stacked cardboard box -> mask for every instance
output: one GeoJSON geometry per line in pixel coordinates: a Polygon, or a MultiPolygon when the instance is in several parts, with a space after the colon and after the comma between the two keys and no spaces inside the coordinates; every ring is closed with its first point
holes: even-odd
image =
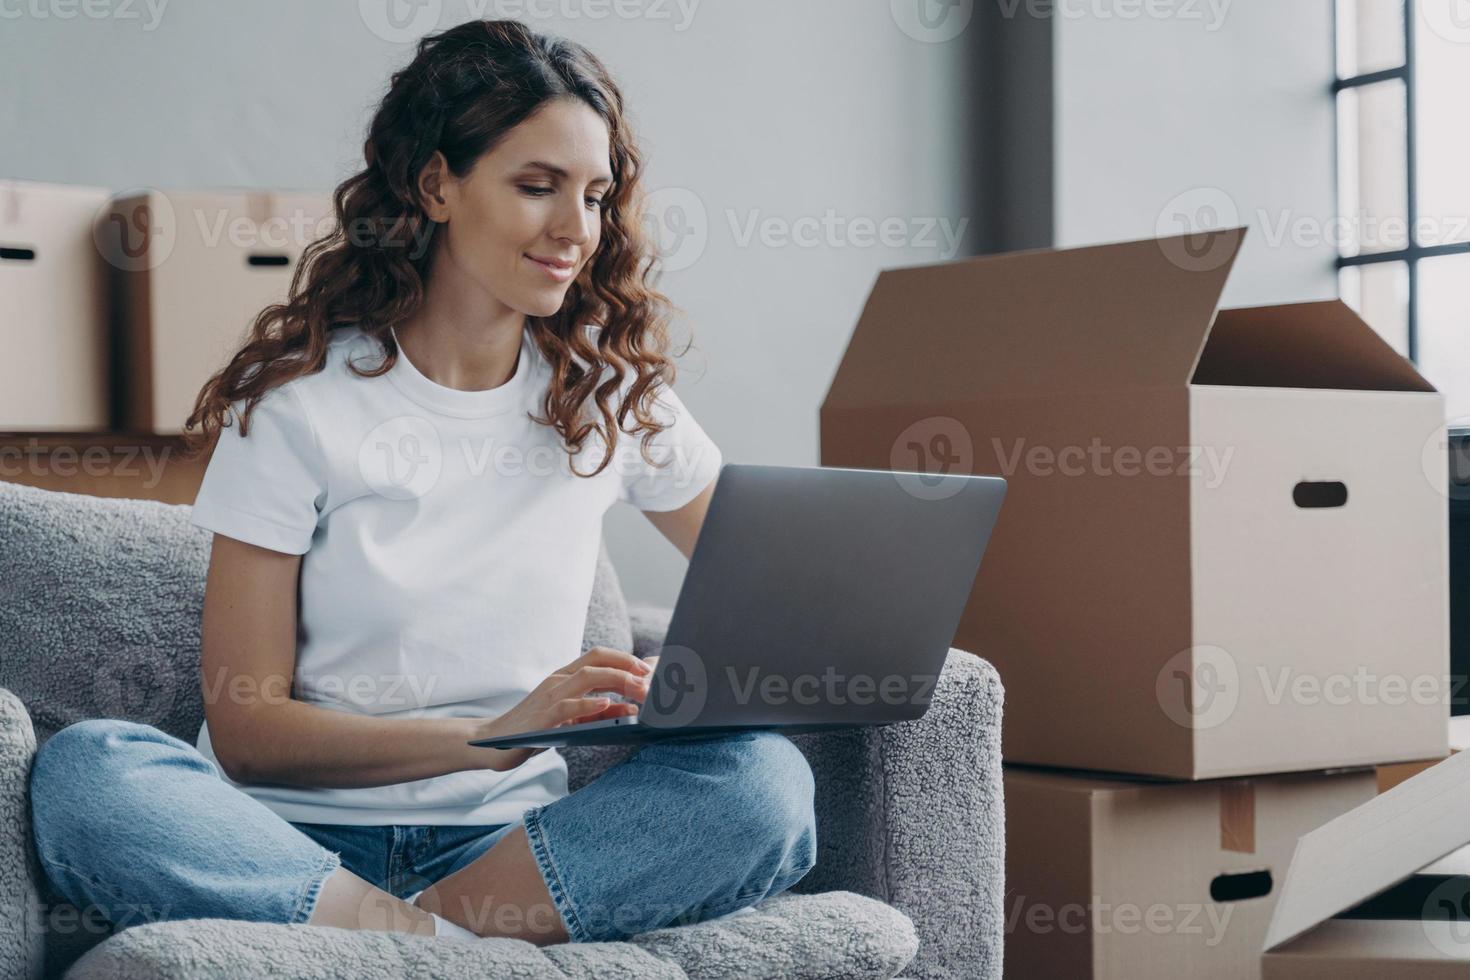
{"type": "Polygon", "coordinates": [[[255,317],[270,304],[284,301],[305,247],[331,230],[331,199],[327,194],[287,194],[258,191],[220,192],[147,192],[115,198],[98,231],[98,243],[113,269],[113,327],[117,340],[121,425],[134,432],[180,433],[203,385],[242,344],[255,317]]]}
{"type": "Polygon", "coordinates": [[[4,338],[5,356],[0,358],[0,430],[97,431],[108,426],[107,340],[104,266],[93,244],[92,224],[109,197],[102,189],[18,181],[0,181],[0,316],[0,337],[4,338]]]}
{"type": "Polygon", "coordinates": [[[0,362],[0,431],[102,433],[111,430],[153,434],[179,434],[202,386],[241,344],[252,321],[266,306],[284,300],[306,245],[330,232],[334,221],[330,195],[263,192],[143,192],[111,198],[103,189],[0,180],[0,326],[10,354],[0,362]]]}
{"type": "Polygon", "coordinates": [[[1470,752],[1461,752],[1396,786],[1371,801],[1305,835],[1298,844],[1273,913],[1261,973],[1268,980],[1370,980],[1392,977],[1470,978],[1470,784],[1470,752]]]}
{"type": "MultiPolygon", "coordinates": [[[[1387,763],[1377,767],[1378,792],[1382,793],[1434,766],[1443,761],[1443,757],[1407,762],[1387,763]]],[[[1470,716],[1456,716],[1449,719],[1448,732],[1449,753],[1454,754],[1470,749],[1470,716]]],[[[1455,681],[1452,674],[1452,695],[1455,681]]]]}
{"type": "Polygon", "coordinates": [[[1007,687],[1009,976],[1256,976],[1267,923],[1295,837],[1375,795],[1374,765],[1445,755],[1448,651],[1445,453],[1432,450],[1443,423],[1443,398],[1356,315],[1336,301],[1220,311],[1220,298],[1245,232],[1235,230],[1062,251],[1044,250],[883,272],[875,285],[821,411],[822,465],[1004,475],[1011,486],[954,644],[990,659],[1007,687]],[[1070,934],[1034,923],[1081,905],[1088,926],[1070,934]],[[1099,912],[1105,906],[1155,918],[1123,927],[1099,912]],[[1191,925],[1229,919],[1224,935],[1183,927],[1192,910],[1191,925]]]}

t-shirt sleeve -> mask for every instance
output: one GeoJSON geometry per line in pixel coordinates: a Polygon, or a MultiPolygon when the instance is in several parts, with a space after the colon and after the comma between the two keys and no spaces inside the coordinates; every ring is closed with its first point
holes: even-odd
{"type": "Polygon", "coordinates": [[[723,463],[722,452],[689,412],[671,387],[662,386],[654,403],[653,413],[660,421],[673,423],[653,439],[648,448],[653,464],[644,459],[642,441],[645,433],[632,436],[620,432],[616,461],[619,465],[621,478],[619,498],[644,511],[668,511],[677,509],[696,497],[717,477],[723,463]]]}
{"type": "Polygon", "coordinates": [[[249,421],[248,435],[240,435],[239,412],[243,412],[244,401],[236,402],[236,413],[229,426],[222,428],[193,506],[190,523],[238,540],[287,554],[303,554],[309,549],[326,495],[321,452],[301,395],[289,383],[271,390],[256,404],[249,421]]]}

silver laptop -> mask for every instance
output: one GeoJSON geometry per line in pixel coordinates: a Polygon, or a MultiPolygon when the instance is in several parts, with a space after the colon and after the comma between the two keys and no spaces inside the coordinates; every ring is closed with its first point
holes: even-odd
{"type": "Polygon", "coordinates": [[[637,714],[473,741],[472,745],[501,748],[625,743],[758,729],[793,733],[910,721],[925,714],[972,588],[1007,486],[1002,478],[835,468],[726,464],[722,469],[644,699],[637,714]]]}

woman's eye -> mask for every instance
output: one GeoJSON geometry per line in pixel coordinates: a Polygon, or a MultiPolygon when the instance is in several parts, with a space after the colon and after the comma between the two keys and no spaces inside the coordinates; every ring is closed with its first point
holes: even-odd
{"type": "Polygon", "coordinates": [[[590,208],[602,209],[605,205],[603,199],[599,198],[586,198],[587,202],[590,208]]]}
{"type": "Polygon", "coordinates": [[[533,196],[542,196],[553,192],[552,188],[543,186],[533,185],[520,185],[520,189],[533,196]]]}

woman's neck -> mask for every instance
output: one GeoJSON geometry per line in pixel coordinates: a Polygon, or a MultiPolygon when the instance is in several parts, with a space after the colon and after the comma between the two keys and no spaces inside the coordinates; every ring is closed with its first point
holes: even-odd
{"type": "Polygon", "coordinates": [[[467,290],[455,292],[430,288],[421,307],[409,320],[394,328],[398,341],[413,366],[431,380],[445,387],[467,391],[487,390],[503,385],[513,377],[521,348],[526,314],[507,307],[482,292],[472,297],[467,290]]]}

